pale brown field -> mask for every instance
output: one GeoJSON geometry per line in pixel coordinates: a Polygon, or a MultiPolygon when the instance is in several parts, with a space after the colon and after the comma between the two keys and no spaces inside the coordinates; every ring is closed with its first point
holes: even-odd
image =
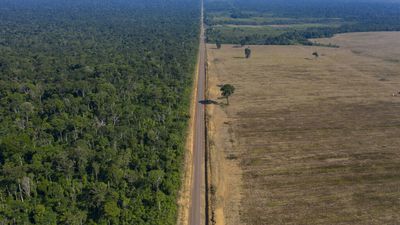
{"type": "Polygon", "coordinates": [[[343,49],[347,49],[351,51],[356,54],[366,56],[372,57],[383,60],[386,60],[390,62],[400,62],[400,40],[398,32],[366,32],[362,33],[339,34],[332,38],[314,39],[313,40],[320,43],[327,44],[331,43],[338,45],[343,49]]]}
{"type": "Polygon", "coordinates": [[[400,224],[400,95],[396,94],[400,91],[400,33],[343,34],[330,40],[320,42],[338,44],[341,48],[290,46],[251,46],[253,56],[249,59],[243,59],[243,49],[225,45],[220,50],[208,45],[209,77],[209,98],[221,103],[208,106],[212,170],[212,180],[215,191],[214,202],[217,224],[235,225],[240,224],[254,225],[273,224],[400,224]],[[237,88],[228,106],[222,104],[226,101],[219,98],[218,84],[231,83],[237,88]],[[315,60],[312,54],[316,50],[321,56],[315,60]]]}

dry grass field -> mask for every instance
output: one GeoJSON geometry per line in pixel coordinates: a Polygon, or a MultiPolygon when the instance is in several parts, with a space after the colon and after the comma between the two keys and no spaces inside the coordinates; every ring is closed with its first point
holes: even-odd
{"type": "Polygon", "coordinates": [[[217,224],[235,225],[240,224],[254,225],[275,224],[394,224],[400,224],[400,95],[396,94],[400,91],[400,33],[345,34],[320,42],[338,44],[341,48],[308,47],[302,46],[251,46],[252,58],[244,59],[244,49],[225,45],[219,51],[212,45],[208,45],[209,76],[208,80],[209,98],[219,102],[208,107],[210,144],[215,212],[217,224]],[[230,99],[230,106],[224,105],[225,99],[219,99],[219,84],[230,83],[236,87],[236,91],[230,99]],[[319,59],[312,56],[314,50],[320,54],[319,59]]]}

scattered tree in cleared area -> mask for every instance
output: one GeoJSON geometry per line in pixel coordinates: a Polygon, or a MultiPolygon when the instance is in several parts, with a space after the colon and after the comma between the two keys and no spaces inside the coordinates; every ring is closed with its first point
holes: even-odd
{"type": "Polygon", "coordinates": [[[312,54],[316,59],[319,58],[319,53],[315,51],[315,52],[312,53],[312,54]]]}
{"type": "Polygon", "coordinates": [[[246,48],[245,51],[245,56],[246,58],[250,58],[251,54],[251,49],[250,48],[246,48]]]}
{"type": "Polygon", "coordinates": [[[221,48],[222,44],[221,46],[221,42],[222,41],[218,40],[217,39],[216,44],[217,49],[221,49],[221,48]]]}
{"type": "Polygon", "coordinates": [[[235,91],[235,87],[233,85],[229,84],[225,84],[220,88],[221,94],[222,96],[226,98],[227,102],[228,106],[229,104],[229,98],[234,92],[235,91]]]}

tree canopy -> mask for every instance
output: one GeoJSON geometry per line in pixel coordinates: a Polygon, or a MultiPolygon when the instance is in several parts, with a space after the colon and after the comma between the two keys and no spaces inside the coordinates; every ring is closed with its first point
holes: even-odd
{"type": "Polygon", "coordinates": [[[190,93],[198,43],[200,12],[199,2],[189,0],[153,1],[131,0],[96,1],[88,0],[75,1],[53,0],[3,0],[0,6],[0,220],[5,224],[175,224],[177,208],[176,199],[180,184],[186,126],[189,116],[190,93]]]}
{"type": "Polygon", "coordinates": [[[250,58],[251,54],[251,52],[252,52],[250,48],[245,48],[244,53],[245,53],[245,57],[248,58],[250,58]]]}
{"type": "Polygon", "coordinates": [[[227,103],[229,106],[229,97],[234,93],[235,89],[235,87],[233,85],[229,84],[225,84],[221,86],[220,91],[221,91],[221,95],[227,99],[227,103]]]}
{"type": "Polygon", "coordinates": [[[217,49],[220,49],[222,45],[221,43],[222,42],[218,40],[217,39],[216,44],[217,49]]]}

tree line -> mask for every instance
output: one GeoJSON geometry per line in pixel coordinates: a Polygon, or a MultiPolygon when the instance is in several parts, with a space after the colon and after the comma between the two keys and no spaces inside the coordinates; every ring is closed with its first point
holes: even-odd
{"type": "Polygon", "coordinates": [[[304,1],[293,0],[283,1],[271,0],[273,1],[253,0],[237,0],[230,2],[225,2],[207,1],[206,8],[208,12],[206,21],[210,27],[207,30],[208,41],[212,43],[219,42],[225,44],[239,44],[243,45],[247,44],[268,45],[290,45],[294,44],[313,45],[308,39],[330,37],[338,33],[380,31],[400,31],[400,3],[386,2],[367,1],[363,2],[341,1],[318,1],[314,0],[304,1]],[[214,29],[214,25],[234,24],[235,25],[261,25],[282,24],[289,25],[303,23],[325,24],[319,27],[308,27],[292,29],[288,29],[278,35],[272,34],[258,34],[255,32],[251,34],[239,35],[233,35],[234,31],[222,34],[218,29],[214,29]],[[216,24],[210,18],[211,13],[228,14],[232,19],[241,18],[251,18],[248,20],[222,20],[216,24]],[[270,20],[251,20],[253,18],[268,17],[270,20]]]}

